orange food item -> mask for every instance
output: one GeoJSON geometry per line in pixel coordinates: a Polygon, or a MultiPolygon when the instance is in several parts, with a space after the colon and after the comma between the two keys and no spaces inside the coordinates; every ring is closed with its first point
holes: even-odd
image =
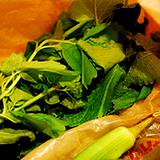
{"type": "Polygon", "coordinates": [[[26,45],[27,42],[34,39],[39,37],[42,34],[50,31],[52,26],[62,11],[67,9],[71,3],[73,1],[71,0],[0,0],[0,12],[1,10],[0,19],[0,23],[1,21],[0,28],[0,63],[4,59],[12,53],[10,52],[24,52],[26,45]]]}
{"type": "Polygon", "coordinates": [[[128,0],[128,4],[130,4],[139,3],[141,6],[142,7],[140,17],[139,15],[138,21],[139,23],[143,23],[145,17],[147,18],[149,22],[146,29],[146,35],[148,36],[152,35],[150,34],[156,31],[160,31],[160,0],[152,0],[154,1],[148,0],[128,0]]]}
{"type": "Polygon", "coordinates": [[[144,10],[154,19],[156,23],[160,24],[160,0],[153,0],[155,1],[147,0],[138,0],[138,1],[144,10]]]}
{"type": "Polygon", "coordinates": [[[89,121],[79,126],[67,131],[61,136],[55,139],[51,139],[47,141],[32,151],[21,160],[25,160],[58,160],[70,160],[84,149],[90,144],[111,130],[117,127],[122,126],[130,127],[138,123],[144,119],[148,117],[155,112],[160,110],[160,83],[157,83],[154,87],[150,95],[144,100],[142,100],[136,103],[131,107],[122,112],[118,115],[111,115],[107,116],[97,119],[89,121]]]}

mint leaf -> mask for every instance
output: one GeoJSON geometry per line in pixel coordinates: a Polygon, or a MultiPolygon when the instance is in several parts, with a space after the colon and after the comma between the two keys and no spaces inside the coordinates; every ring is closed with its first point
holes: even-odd
{"type": "Polygon", "coordinates": [[[59,83],[62,88],[63,86],[65,93],[67,91],[68,92],[76,98],[81,98],[82,97],[83,87],[81,82],[80,81],[80,76],[78,77],[72,81],[65,82],[61,82],[59,83]]]}
{"type": "Polygon", "coordinates": [[[124,82],[128,86],[132,84],[136,85],[140,85],[140,86],[144,85],[153,84],[157,79],[157,82],[160,78],[159,70],[158,65],[159,67],[160,62],[159,58],[155,56],[155,55],[151,53],[146,53],[147,52],[143,53],[139,53],[139,55],[137,55],[136,59],[130,67],[124,82]]]}
{"type": "Polygon", "coordinates": [[[76,45],[64,44],[60,45],[62,46],[62,53],[64,58],[70,67],[76,71],[79,71],[81,73],[82,77],[82,83],[87,89],[87,86],[91,84],[92,80],[92,79],[97,77],[97,71],[95,67],[93,65],[89,59],[82,50],[81,52],[76,45]]]}
{"type": "Polygon", "coordinates": [[[123,69],[118,65],[116,65],[105,77],[104,79],[98,86],[95,90],[94,89],[90,95],[89,94],[88,100],[85,106],[84,105],[84,110],[76,114],[66,115],[64,117],[68,122],[69,126],[71,127],[79,125],[85,122],[86,121],[104,116],[105,115],[110,112],[111,112],[112,108],[112,99],[114,95],[115,89],[118,84],[121,80],[125,73],[123,69]]]}
{"type": "Polygon", "coordinates": [[[119,111],[123,109],[125,109],[129,107],[136,102],[139,95],[139,92],[135,90],[131,89],[127,89],[129,90],[121,96],[117,98],[112,100],[114,107],[113,105],[114,109],[114,112],[119,111]]]}
{"type": "Polygon", "coordinates": [[[143,86],[137,99],[138,100],[140,100],[146,98],[149,94],[151,92],[152,88],[148,86],[143,86]]]}
{"type": "Polygon", "coordinates": [[[118,85],[114,95],[114,97],[112,101],[113,102],[113,106],[114,110],[110,113],[113,113],[129,107],[135,103],[136,102],[142,99],[146,98],[151,91],[151,87],[147,86],[143,86],[141,89],[141,91],[138,91],[134,89],[126,87],[124,83],[123,82],[118,85]]]}
{"type": "Polygon", "coordinates": [[[71,98],[69,99],[70,98],[66,98],[60,103],[67,108],[72,110],[73,109],[77,109],[82,107],[86,104],[81,100],[72,100],[71,98]]]}

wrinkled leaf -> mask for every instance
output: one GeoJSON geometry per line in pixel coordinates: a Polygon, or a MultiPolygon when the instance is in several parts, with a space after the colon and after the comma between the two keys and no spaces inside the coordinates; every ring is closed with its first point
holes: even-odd
{"type": "Polygon", "coordinates": [[[61,82],[59,83],[62,88],[63,86],[65,93],[67,91],[68,92],[74,96],[74,97],[78,98],[82,97],[82,91],[83,93],[82,85],[80,81],[80,76],[78,77],[72,81],[65,82],[61,82]]]}
{"type": "Polygon", "coordinates": [[[134,104],[136,102],[147,97],[151,91],[151,87],[145,86],[143,86],[140,92],[134,89],[130,88],[128,88],[121,83],[117,88],[117,90],[114,97],[112,101],[114,106],[113,105],[114,110],[110,113],[113,113],[127,108],[134,104]]]}
{"type": "Polygon", "coordinates": [[[134,36],[134,41],[135,39],[136,44],[141,46],[147,51],[149,51],[153,53],[159,57],[160,59],[160,43],[156,42],[155,42],[150,38],[143,35],[139,33],[134,36]]]}
{"type": "Polygon", "coordinates": [[[132,84],[137,85],[141,85],[139,86],[151,84],[154,82],[152,78],[152,77],[145,73],[134,63],[130,68],[128,73],[127,74],[127,75],[124,82],[126,86],[130,86],[132,84]]]}
{"type": "Polygon", "coordinates": [[[72,110],[73,109],[77,109],[82,107],[86,104],[81,100],[71,100],[67,98],[66,98],[60,103],[63,105],[67,108],[72,110]]]}
{"type": "Polygon", "coordinates": [[[87,19],[93,19],[97,22],[95,23],[101,23],[103,20],[110,19],[111,16],[113,11],[116,7],[117,4],[123,3],[123,1],[121,0],[75,0],[72,4],[68,12],[71,18],[79,22],[85,14],[86,18],[87,19]]]}
{"type": "Polygon", "coordinates": [[[131,78],[135,81],[134,82],[136,81],[140,84],[142,85],[143,83],[143,81],[146,85],[150,83],[152,84],[155,81],[159,81],[160,79],[160,60],[156,55],[151,52],[147,51],[149,52],[142,52],[138,54],[135,61],[131,67],[128,74],[128,79],[131,78]],[[138,81],[142,80],[139,83],[138,81]]]}
{"type": "Polygon", "coordinates": [[[121,111],[119,110],[125,109],[129,107],[135,103],[136,102],[139,95],[139,91],[138,93],[137,91],[132,89],[131,91],[131,89],[129,90],[121,96],[117,98],[112,100],[114,107],[113,105],[114,109],[114,113],[116,111],[121,111]]]}
{"type": "Polygon", "coordinates": [[[89,94],[88,100],[85,106],[84,105],[84,110],[76,114],[65,115],[64,118],[65,119],[68,121],[70,127],[76,126],[81,124],[89,120],[101,117],[105,115],[110,112],[111,112],[112,108],[112,100],[116,86],[118,85],[125,73],[123,69],[118,65],[116,65],[105,77],[95,90],[94,89],[90,95],[89,94]]]}
{"type": "Polygon", "coordinates": [[[12,144],[16,143],[19,139],[23,137],[27,137],[31,139],[29,140],[33,141],[35,138],[35,136],[33,132],[26,130],[16,130],[9,128],[3,128],[5,129],[0,129],[0,144],[12,144]]]}
{"type": "Polygon", "coordinates": [[[1,67],[0,69],[4,74],[9,75],[13,72],[19,70],[20,66],[21,68],[22,63],[24,60],[23,54],[16,54],[14,53],[3,62],[1,67]]]}
{"type": "Polygon", "coordinates": [[[150,93],[152,89],[151,87],[147,86],[143,86],[141,90],[137,99],[138,100],[145,99],[150,93]]]}
{"type": "Polygon", "coordinates": [[[140,33],[137,33],[134,37],[135,40],[137,44],[138,45],[144,46],[142,47],[146,50],[150,50],[153,46],[155,43],[153,40],[145,36],[140,33]]]}

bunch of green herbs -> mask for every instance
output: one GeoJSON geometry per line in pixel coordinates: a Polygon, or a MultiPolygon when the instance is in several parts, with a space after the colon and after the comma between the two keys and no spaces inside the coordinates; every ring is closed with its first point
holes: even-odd
{"type": "MultiPolygon", "coordinates": [[[[123,2],[121,0],[111,1],[105,10],[99,9],[105,6],[106,2],[102,0],[90,2],[88,7],[88,1],[77,0],[73,4],[68,13],[64,13],[59,19],[53,30],[53,33],[43,36],[38,39],[28,43],[25,54],[19,54],[13,53],[1,66],[0,71],[0,121],[1,125],[0,134],[0,144],[12,144],[18,142],[23,137],[28,137],[32,141],[36,141],[36,144],[39,144],[37,137],[44,135],[44,140],[50,138],[54,138],[64,133],[66,129],[77,126],[89,120],[98,118],[110,114],[116,114],[120,111],[129,107],[139,100],[143,99],[150,93],[153,83],[160,79],[160,74],[159,69],[160,61],[152,46],[159,48],[159,43],[147,39],[141,34],[134,34],[123,26],[111,21],[111,17],[116,5],[123,2]],[[141,46],[140,50],[138,46],[141,46]]],[[[28,153],[22,149],[21,155],[28,153]]]]}

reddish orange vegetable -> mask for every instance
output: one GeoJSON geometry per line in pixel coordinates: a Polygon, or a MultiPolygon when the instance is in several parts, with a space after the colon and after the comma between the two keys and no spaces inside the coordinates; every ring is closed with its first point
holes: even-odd
{"type": "Polygon", "coordinates": [[[79,126],[67,131],[65,134],[55,139],[51,139],[47,141],[31,152],[22,159],[23,160],[56,160],[69,160],[73,159],[73,157],[79,153],[89,145],[109,131],[117,127],[122,126],[130,127],[138,123],[160,109],[160,83],[157,83],[154,87],[151,93],[146,99],[134,104],[132,107],[120,113],[120,115],[114,115],[106,116],[102,118],[90,121],[87,122],[79,126]]]}

